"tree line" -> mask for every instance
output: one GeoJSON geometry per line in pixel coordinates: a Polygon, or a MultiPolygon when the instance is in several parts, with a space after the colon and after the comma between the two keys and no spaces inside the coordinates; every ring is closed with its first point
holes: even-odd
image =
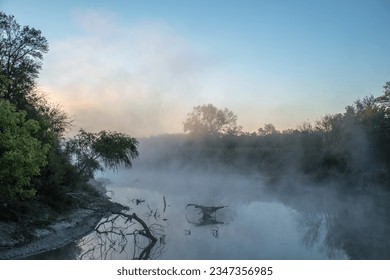
{"type": "Polygon", "coordinates": [[[260,172],[272,180],[279,180],[292,175],[301,176],[318,181],[340,180],[344,182],[344,186],[355,187],[361,189],[368,189],[380,186],[390,189],[390,123],[390,81],[384,85],[383,94],[376,98],[371,95],[355,101],[352,105],[346,106],[343,113],[325,115],[319,120],[313,123],[306,122],[293,129],[278,131],[273,124],[266,124],[255,132],[244,132],[241,126],[237,124],[237,116],[231,111],[226,108],[220,109],[211,104],[207,104],[194,107],[187,117],[183,124],[185,134],[177,135],[167,135],[143,140],[146,146],[145,151],[154,147],[158,147],[154,154],[148,156],[149,162],[161,167],[172,165],[181,167],[191,165],[210,168],[228,167],[240,172],[260,172]]]}

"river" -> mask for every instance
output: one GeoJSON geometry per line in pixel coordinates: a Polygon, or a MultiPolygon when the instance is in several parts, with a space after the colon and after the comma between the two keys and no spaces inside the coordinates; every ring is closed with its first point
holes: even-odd
{"type": "Polygon", "coordinates": [[[385,208],[378,212],[378,203],[371,199],[351,197],[340,197],[320,191],[310,193],[306,187],[292,193],[284,191],[281,195],[270,192],[261,176],[200,170],[196,171],[174,171],[136,168],[102,175],[111,181],[107,186],[108,194],[114,200],[130,207],[129,214],[134,213],[143,220],[155,237],[155,242],[150,247],[151,241],[145,237],[145,231],[137,221],[113,215],[103,220],[97,231],[70,245],[36,257],[40,259],[135,259],[139,258],[158,259],[287,259],[305,260],[310,259],[388,259],[390,245],[386,237],[389,231],[387,222],[388,212],[385,208]]]}

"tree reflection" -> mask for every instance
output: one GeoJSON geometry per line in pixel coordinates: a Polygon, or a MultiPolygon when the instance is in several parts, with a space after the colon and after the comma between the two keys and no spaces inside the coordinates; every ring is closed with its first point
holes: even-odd
{"type": "Polygon", "coordinates": [[[155,223],[148,225],[138,216],[134,213],[116,212],[101,221],[95,229],[95,234],[90,235],[81,242],[80,246],[87,249],[79,256],[79,259],[153,259],[157,258],[163,253],[166,242],[165,228],[160,224],[155,223]]]}
{"type": "Polygon", "coordinates": [[[390,222],[389,224],[390,211],[389,207],[380,199],[366,196],[363,200],[354,198],[353,203],[343,204],[336,211],[333,209],[322,209],[320,213],[313,205],[312,212],[300,211],[298,221],[298,230],[302,235],[302,239],[306,247],[311,247],[317,244],[321,244],[326,251],[329,258],[338,258],[344,254],[350,259],[390,259],[390,241],[388,237],[390,234],[390,222]]]}
{"type": "Polygon", "coordinates": [[[299,213],[298,224],[298,232],[302,233],[302,240],[306,248],[311,248],[317,244],[322,243],[325,247],[327,254],[329,258],[334,258],[339,255],[342,251],[341,245],[338,238],[336,238],[336,233],[337,231],[335,227],[334,219],[331,215],[323,213],[318,213],[312,212],[308,213],[302,212],[304,213],[299,213]]]}
{"type": "Polygon", "coordinates": [[[302,233],[303,235],[302,239],[305,246],[305,247],[309,248],[319,241],[320,235],[323,228],[324,220],[326,219],[326,215],[324,214],[310,213],[300,213],[298,221],[298,231],[302,233]]]}

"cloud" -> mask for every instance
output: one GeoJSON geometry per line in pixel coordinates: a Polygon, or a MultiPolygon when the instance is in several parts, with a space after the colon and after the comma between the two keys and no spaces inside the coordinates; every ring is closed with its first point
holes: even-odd
{"type": "Polygon", "coordinates": [[[199,93],[202,86],[202,81],[213,68],[214,63],[211,57],[191,47],[184,37],[178,34],[162,21],[143,21],[130,26],[119,25],[115,15],[99,11],[94,10],[75,13],[75,19],[80,27],[80,35],[52,43],[50,52],[45,59],[44,67],[40,82],[43,88],[49,94],[50,99],[63,105],[64,109],[76,118],[75,130],[81,127],[95,132],[102,129],[119,130],[137,136],[153,135],[168,132],[181,132],[186,113],[202,99],[199,93]]]}

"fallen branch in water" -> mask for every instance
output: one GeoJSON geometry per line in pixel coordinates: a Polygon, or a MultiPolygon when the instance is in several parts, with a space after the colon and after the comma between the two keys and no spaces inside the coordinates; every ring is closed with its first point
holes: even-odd
{"type": "Polygon", "coordinates": [[[97,234],[97,241],[90,240],[95,242],[92,249],[88,250],[81,255],[81,257],[104,259],[111,258],[111,254],[120,254],[124,253],[127,254],[130,250],[125,250],[130,241],[129,237],[133,236],[134,244],[133,259],[149,259],[158,256],[162,251],[161,245],[165,245],[160,241],[160,246],[154,247],[159,240],[158,236],[162,239],[164,229],[162,225],[154,224],[148,226],[144,220],[135,213],[130,214],[125,212],[128,208],[123,209],[115,210],[110,211],[110,215],[105,218],[96,226],[95,231],[97,234]],[[146,246],[142,245],[142,241],[137,236],[145,237],[148,241],[146,246]],[[133,230],[129,229],[134,226],[133,230]]]}

